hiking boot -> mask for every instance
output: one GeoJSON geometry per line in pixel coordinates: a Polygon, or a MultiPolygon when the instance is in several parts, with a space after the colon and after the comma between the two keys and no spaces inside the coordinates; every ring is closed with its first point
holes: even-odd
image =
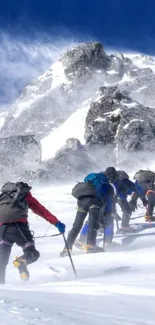
{"type": "MultiPolygon", "coordinates": [[[[68,256],[68,251],[65,247],[61,253],[60,252],[60,257],[63,257],[68,256]]],[[[69,249],[70,253],[71,253],[71,251],[73,250],[69,249]]]]}
{"type": "Polygon", "coordinates": [[[155,221],[155,216],[153,216],[145,215],[144,218],[146,222],[150,222],[155,221]]]}
{"type": "Polygon", "coordinates": [[[120,234],[131,233],[135,232],[135,229],[129,226],[125,227],[122,227],[115,233],[120,234]]]}
{"type": "Polygon", "coordinates": [[[112,243],[105,243],[105,250],[109,251],[112,250],[112,251],[115,250],[119,249],[121,246],[119,243],[115,242],[110,242],[112,243]]]}
{"type": "Polygon", "coordinates": [[[95,253],[104,252],[103,248],[102,248],[98,246],[88,245],[84,245],[83,248],[86,254],[87,253],[95,253]]]}
{"type": "Polygon", "coordinates": [[[20,257],[16,257],[14,261],[13,260],[14,267],[18,269],[20,276],[21,280],[26,281],[30,280],[29,279],[29,272],[28,272],[26,260],[20,257]]]}
{"type": "Polygon", "coordinates": [[[75,247],[79,249],[83,249],[83,246],[85,246],[85,243],[79,240],[76,240],[74,244],[75,247]]]}

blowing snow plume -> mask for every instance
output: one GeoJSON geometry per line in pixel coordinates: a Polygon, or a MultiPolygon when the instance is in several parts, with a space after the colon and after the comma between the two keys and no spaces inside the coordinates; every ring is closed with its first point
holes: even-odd
{"type": "Polygon", "coordinates": [[[75,44],[72,39],[58,38],[60,39],[47,35],[49,34],[42,34],[36,33],[36,37],[32,39],[30,38],[8,34],[0,30],[0,58],[1,56],[0,65],[0,107],[1,111],[12,102],[20,94],[23,89],[27,84],[31,83],[32,79],[40,75],[50,67],[52,63],[56,61],[64,50],[70,47],[75,44]]]}

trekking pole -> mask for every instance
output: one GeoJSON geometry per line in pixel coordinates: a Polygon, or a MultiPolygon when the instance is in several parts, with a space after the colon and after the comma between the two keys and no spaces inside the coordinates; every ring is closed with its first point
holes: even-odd
{"type": "Polygon", "coordinates": [[[65,244],[69,258],[72,266],[72,268],[76,279],[77,273],[76,275],[76,270],[71,256],[67,241],[64,234],[62,232],[62,234],[65,244]]]}
{"type": "Polygon", "coordinates": [[[115,215],[115,218],[117,230],[119,230],[119,221],[123,220],[122,219],[118,214],[117,212],[115,215]]]}
{"type": "Polygon", "coordinates": [[[105,235],[105,225],[104,228],[104,232],[103,236],[104,234],[103,241],[103,250],[105,253],[105,245],[106,247],[105,242],[106,244],[105,240],[106,236],[105,235]]]}

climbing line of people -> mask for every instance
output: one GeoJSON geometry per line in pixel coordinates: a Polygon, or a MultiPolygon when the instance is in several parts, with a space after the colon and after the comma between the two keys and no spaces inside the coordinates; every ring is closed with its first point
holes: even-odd
{"type": "MultiPolygon", "coordinates": [[[[154,221],[153,213],[155,202],[155,173],[149,170],[139,170],[134,177],[134,181],[130,180],[128,175],[125,171],[117,170],[113,167],[108,167],[105,171],[97,173],[91,173],[86,176],[83,181],[76,184],[72,190],[72,194],[77,200],[77,211],[73,225],[68,235],[67,242],[64,236],[65,242],[65,246],[63,250],[60,254],[62,257],[72,251],[73,245],[79,245],[87,253],[91,253],[103,251],[103,248],[96,246],[97,232],[99,228],[104,230],[104,242],[110,245],[113,241],[113,232],[114,219],[118,220],[119,216],[117,212],[116,204],[119,204],[122,211],[122,219],[121,232],[128,232],[132,229],[129,224],[132,213],[137,207],[137,200],[140,198],[146,210],[145,221],[154,221]],[[85,223],[87,214],[89,219],[85,223]],[[80,239],[76,239],[80,233],[80,239]]],[[[26,266],[36,261],[39,258],[40,254],[36,248],[33,233],[30,231],[28,221],[28,210],[29,208],[36,214],[40,216],[57,228],[61,234],[65,234],[65,224],[59,220],[38,201],[31,195],[31,188],[27,183],[21,182],[14,183],[8,182],[1,187],[0,202],[0,283],[4,285],[5,279],[6,269],[9,259],[12,247],[14,243],[21,247],[23,251],[23,255],[16,257],[13,262],[14,267],[18,269],[21,279],[24,280],[29,280],[29,272],[26,266]]]]}
{"type": "MultiPolygon", "coordinates": [[[[98,173],[92,173],[86,176],[83,182],[76,184],[72,191],[72,195],[77,199],[77,213],[71,230],[68,235],[67,241],[69,249],[72,250],[73,245],[83,248],[86,253],[102,252],[104,249],[96,245],[97,232],[99,228],[103,229],[104,237],[104,243],[108,245],[114,244],[113,242],[114,226],[114,220],[118,220],[119,216],[117,212],[116,204],[118,204],[122,210],[121,227],[118,232],[125,233],[133,231],[133,229],[129,224],[131,215],[137,208],[137,201],[139,198],[146,209],[145,217],[145,221],[154,221],[153,213],[155,202],[155,173],[149,170],[138,170],[134,176],[134,181],[129,180],[129,176],[125,171],[117,170],[113,167],[108,167],[105,171],[98,173]],[[88,213],[88,219],[84,224],[84,222],[88,213]],[[79,234],[80,233],[79,240],[76,240],[79,234]]],[[[66,256],[67,251],[65,246],[63,250],[60,254],[61,257],[66,256]]]]}

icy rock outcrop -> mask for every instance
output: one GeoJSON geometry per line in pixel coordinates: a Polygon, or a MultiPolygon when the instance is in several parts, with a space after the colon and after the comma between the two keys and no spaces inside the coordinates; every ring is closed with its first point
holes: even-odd
{"type": "Polygon", "coordinates": [[[123,56],[123,54],[119,53],[114,54],[116,55],[111,55],[110,58],[110,62],[109,69],[107,72],[107,77],[106,81],[112,84],[115,83],[119,82],[124,76],[124,75],[128,74],[128,73],[136,68],[130,59],[123,56]]]}
{"type": "Polygon", "coordinates": [[[154,147],[155,135],[155,111],[151,108],[145,107],[134,101],[128,97],[125,92],[121,93],[117,87],[101,87],[100,92],[101,96],[99,100],[91,104],[86,119],[85,136],[87,145],[100,144],[104,145],[111,144],[119,150],[135,151],[155,149],[154,147]]]}
{"type": "Polygon", "coordinates": [[[100,90],[100,98],[98,101],[91,103],[86,119],[85,136],[86,140],[86,144],[102,144],[104,145],[115,142],[115,137],[120,120],[120,115],[121,111],[119,106],[121,98],[122,100],[126,96],[120,93],[117,87],[101,87],[100,90]]]}
{"type": "Polygon", "coordinates": [[[44,167],[43,165],[41,170],[41,168],[40,168],[36,170],[26,170],[22,172],[18,178],[19,180],[27,182],[42,184],[50,182],[52,180],[51,176],[47,173],[47,171],[43,169],[44,167]]]}
{"type": "Polygon", "coordinates": [[[0,177],[4,178],[12,176],[15,174],[19,177],[22,172],[23,171],[28,169],[29,170],[33,170],[37,168],[41,161],[41,147],[40,142],[35,135],[26,135],[24,136],[14,136],[6,138],[0,138],[0,172],[1,170],[0,177]]]}
{"type": "Polygon", "coordinates": [[[106,53],[105,53],[103,45],[99,42],[90,42],[86,43],[83,43],[76,47],[72,50],[65,53],[61,59],[61,61],[65,67],[65,72],[69,80],[78,79],[86,75],[90,75],[96,71],[97,70],[106,70],[110,64],[110,59],[106,53]]]}
{"type": "Polygon", "coordinates": [[[123,148],[127,151],[151,151],[151,150],[155,151],[155,110],[138,104],[133,107],[134,108],[126,107],[121,111],[121,117],[117,132],[116,138],[118,150],[123,148]]]}
{"type": "Polygon", "coordinates": [[[143,69],[135,71],[131,71],[129,74],[130,78],[130,80],[118,86],[120,90],[120,91],[125,90],[129,93],[132,99],[137,101],[141,104],[145,106],[155,107],[155,75],[150,68],[146,68],[148,69],[143,69]]]}
{"type": "Polygon", "coordinates": [[[74,179],[79,176],[83,175],[83,176],[91,170],[93,170],[98,167],[94,161],[89,156],[87,151],[85,147],[80,142],[80,141],[74,138],[69,138],[71,139],[67,139],[66,144],[59,150],[57,152],[54,158],[47,161],[46,166],[47,171],[49,175],[49,177],[56,179],[54,180],[74,179]]]}

